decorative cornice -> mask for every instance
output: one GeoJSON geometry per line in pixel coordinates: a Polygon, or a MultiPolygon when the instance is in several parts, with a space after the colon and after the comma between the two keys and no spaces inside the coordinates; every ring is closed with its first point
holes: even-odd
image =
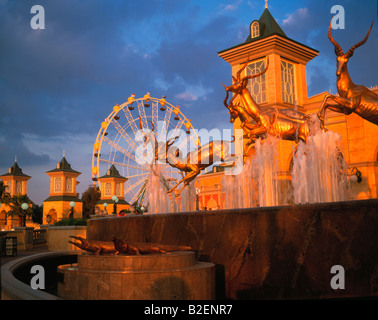
{"type": "Polygon", "coordinates": [[[218,53],[219,56],[228,62],[233,66],[245,62],[246,59],[253,60],[259,59],[271,54],[277,54],[290,60],[304,65],[318,55],[318,51],[298,43],[290,39],[282,37],[278,35],[271,35],[273,36],[240,46],[218,53]]]}

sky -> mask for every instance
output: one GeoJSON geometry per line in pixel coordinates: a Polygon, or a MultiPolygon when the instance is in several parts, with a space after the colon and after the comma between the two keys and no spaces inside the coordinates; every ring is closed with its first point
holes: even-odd
{"type": "MultiPolygon", "coordinates": [[[[264,0],[89,0],[0,0],[0,174],[6,173],[17,157],[17,162],[25,174],[32,176],[28,183],[28,197],[40,206],[49,195],[49,177],[44,173],[54,168],[64,153],[72,168],[80,172],[78,192],[83,193],[92,182],[91,167],[93,146],[102,121],[110,114],[114,105],[124,103],[132,93],[138,98],[149,92],[154,97],[167,96],[167,101],[174,105],[180,105],[182,111],[197,129],[231,128],[227,111],[223,104],[225,92],[221,82],[231,85],[231,66],[218,56],[217,52],[244,42],[249,34],[249,24],[263,13],[265,4],[264,0]],[[31,8],[37,4],[43,6],[45,13],[45,29],[34,30],[31,26],[32,15],[31,8]]],[[[356,50],[348,65],[353,82],[369,87],[378,85],[378,15],[377,0],[289,0],[268,0],[269,10],[288,37],[318,50],[320,55],[307,64],[308,96],[327,91],[336,93],[335,60],[334,48],[327,38],[328,25],[332,17],[331,8],[335,5],[342,5],[345,11],[345,29],[333,30],[333,35],[345,52],[366,35],[372,21],[375,20],[368,42],[356,50]]]]}

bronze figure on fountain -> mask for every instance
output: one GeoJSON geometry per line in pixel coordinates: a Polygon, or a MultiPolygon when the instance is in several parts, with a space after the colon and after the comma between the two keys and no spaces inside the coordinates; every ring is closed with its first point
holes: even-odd
{"type": "Polygon", "coordinates": [[[322,104],[318,112],[318,116],[321,122],[322,129],[325,130],[324,125],[326,109],[327,109],[348,115],[354,112],[364,119],[378,125],[378,95],[364,86],[354,84],[349,74],[347,66],[349,59],[353,56],[354,50],[363,45],[367,41],[374,22],[373,22],[367,34],[364,39],[353,46],[344,55],[342,48],[334,39],[331,32],[331,24],[330,22],[328,33],[328,38],[335,47],[335,53],[337,57],[337,68],[336,72],[337,80],[337,88],[339,96],[328,94],[324,97],[322,104]]]}

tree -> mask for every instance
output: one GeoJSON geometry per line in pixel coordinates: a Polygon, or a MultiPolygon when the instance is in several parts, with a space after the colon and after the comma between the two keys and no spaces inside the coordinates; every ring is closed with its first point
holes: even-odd
{"type": "Polygon", "coordinates": [[[34,204],[33,203],[32,210],[32,221],[37,223],[42,224],[43,222],[43,205],[41,206],[34,204]]]}
{"type": "Polygon", "coordinates": [[[1,203],[9,203],[10,199],[10,195],[8,191],[7,190],[8,186],[3,183],[5,182],[1,181],[0,182],[0,199],[1,203]]]}
{"type": "Polygon", "coordinates": [[[97,203],[100,199],[101,195],[99,188],[92,185],[93,186],[89,186],[87,190],[82,194],[83,208],[83,218],[89,218],[89,216],[95,214],[95,207],[97,203]]]}
{"type": "Polygon", "coordinates": [[[20,221],[20,225],[23,225],[22,220],[23,222],[24,214],[29,215],[31,215],[33,211],[31,207],[30,206],[30,204],[33,204],[31,200],[29,199],[27,195],[23,195],[19,194],[18,195],[14,195],[10,200],[8,204],[11,210],[7,213],[12,216],[16,215],[19,217],[20,221]],[[20,206],[24,203],[28,203],[29,207],[27,210],[23,210],[20,206]]]}

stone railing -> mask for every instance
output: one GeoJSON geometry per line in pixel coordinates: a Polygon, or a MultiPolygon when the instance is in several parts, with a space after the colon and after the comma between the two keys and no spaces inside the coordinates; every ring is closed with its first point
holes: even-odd
{"type": "Polygon", "coordinates": [[[34,229],[33,232],[33,245],[39,244],[43,244],[47,243],[46,233],[46,229],[34,229]]]}

